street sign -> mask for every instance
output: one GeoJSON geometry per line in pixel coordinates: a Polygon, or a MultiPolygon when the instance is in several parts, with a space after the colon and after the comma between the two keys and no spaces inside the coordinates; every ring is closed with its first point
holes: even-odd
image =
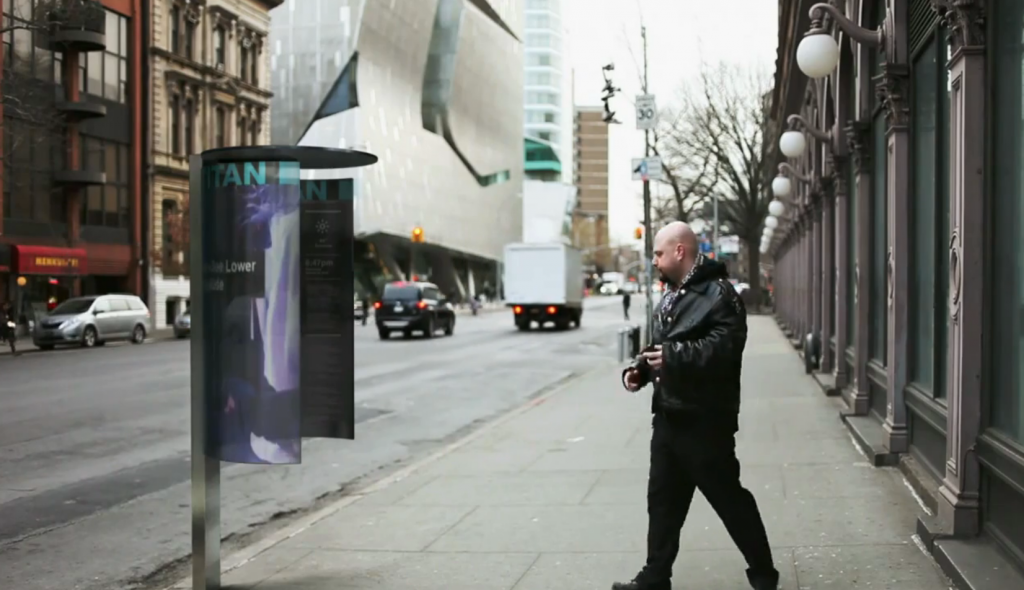
{"type": "Polygon", "coordinates": [[[632,179],[645,181],[654,180],[661,180],[663,177],[663,172],[662,163],[659,157],[654,156],[646,158],[634,158],[631,163],[632,179]]]}
{"type": "Polygon", "coordinates": [[[645,94],[643,95],[638,95],[636,99],[636,126],[638,130],[647,130],[652,129],[656,126],[657,120],[657,110],[656,106],[655,95],[651,94],[645,94]]]}
{"type": "Polygon", "coordinates": [[[719,250],[721,254],[738,254],[740,250],[740,241],[738,236],[734,235],[719,236],[719,250]]]}

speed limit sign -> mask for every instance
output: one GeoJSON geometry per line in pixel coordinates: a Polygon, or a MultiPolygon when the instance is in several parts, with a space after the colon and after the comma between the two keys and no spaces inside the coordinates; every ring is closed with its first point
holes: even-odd
{"type": "Polygon", "coordinates": [[[657,112],[655,99],[655,95],[651,94],[645,94],[643,95],[638,95],[636,99],[636,127],[640,130],[647,130],[652,129],[656,126],[657,118],[657,112]]]}

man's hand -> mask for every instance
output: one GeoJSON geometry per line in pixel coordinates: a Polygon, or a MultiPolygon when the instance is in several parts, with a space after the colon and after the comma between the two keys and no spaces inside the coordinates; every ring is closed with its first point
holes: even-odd
{"type": "Polygon", "coordinates": [[[623,383],[626,389],[631,392],[637,392],[641,388],[642,378],[640,371],[634,367],[626,370],[623,377],[623,383]]]}
{"type": "Polygon", "coordinates": [[[642,355],[652,369],[656,370],[660,370],[663,362],[662,357],[662,345],[655,345],[651,350],[643,352],[642,355]]]}

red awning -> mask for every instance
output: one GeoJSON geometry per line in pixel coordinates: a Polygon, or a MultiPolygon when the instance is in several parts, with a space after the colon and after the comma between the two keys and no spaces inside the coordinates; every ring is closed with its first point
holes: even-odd
{"type": "Polygon", "coordinates": [[[13,259],[15,267],[17,273],[25,275],[81,276],[87,274],[87,252],[83,249],[40,246],[13,245],[15,255],[13,259]]]}

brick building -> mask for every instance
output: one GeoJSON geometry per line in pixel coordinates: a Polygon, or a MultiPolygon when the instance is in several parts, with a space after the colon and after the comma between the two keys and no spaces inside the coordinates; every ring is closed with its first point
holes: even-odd
{"type": "Polygon", "coordinates": [[[75,295],[115,292],[139,292],[142,287],[142,157],[144,100],[143,4],[142,0],[4,0],[3,11],[8,22],[20,26],[4,33],[2,68],[3,149],[0,167],[2,186],[0,213],[0,300],[11,300],[28,320],[45,308],[48,301],[59,301],[75,295]]]}

